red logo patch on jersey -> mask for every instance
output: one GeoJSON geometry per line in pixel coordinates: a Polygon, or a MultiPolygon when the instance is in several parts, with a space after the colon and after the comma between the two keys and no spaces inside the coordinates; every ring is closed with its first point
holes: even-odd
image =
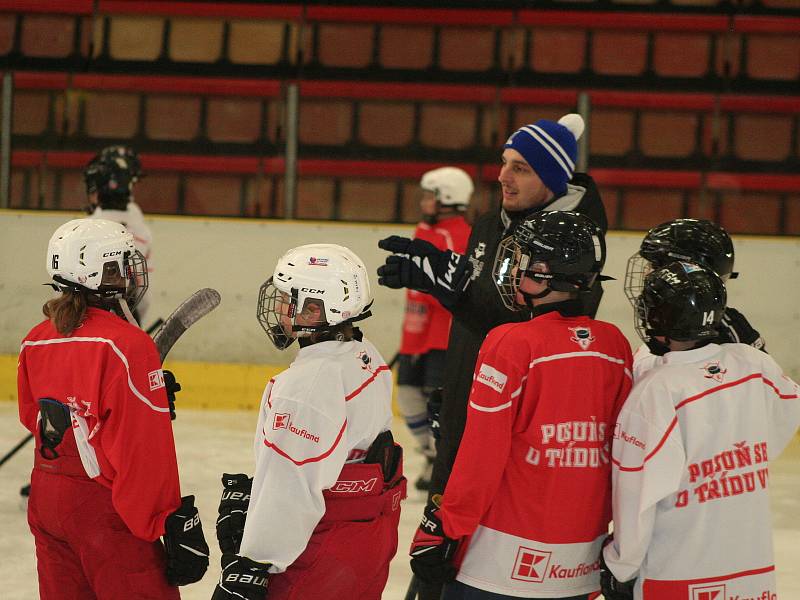
{"type": "Polygon", "coordinates": [[[726,600],[726,584],[701,584],[699,585],[690,586],[688,600],[726,600]]]}
{"type": "Polygon", "coordinates": [[[290,425],[290,413],[277,413],[274,415],[274,419],[272,428],[277,430],[278,429],[288,429],[290,425]]]}
{"type": "Polygon", "coordinates": [[[518,552],[511,578],[523,581],[539,583],[543,582],[552,553],[520,546],[518,552]]]}
{"type": "Polygon", "coordinates": [[[570,340],[576,343],[584,350],[588,349],[590,345],[597,339],[592,334],[590,328],[586,327],[576,327],[574,328],[570,327],[569,330],[573,332],[573,334],[570,340]]]}
{"type": "Polygon", "coordinates": [[[720,382],[722,382],[726,373],[727,373],[727,369],[722,368],[719,361],[714,361],[705,364],[702,368],[705,372],[704,377],[710,379],[720,382]]]}
{"type": "Polygon", "coordinates": [[[151,391],[161,388],[165,388],[165,384],[162,370],[160,369],[148,373],[149,386],[151,391]]]}

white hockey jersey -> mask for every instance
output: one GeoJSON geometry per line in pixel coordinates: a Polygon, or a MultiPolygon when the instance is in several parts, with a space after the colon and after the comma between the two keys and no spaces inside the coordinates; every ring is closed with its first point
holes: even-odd
{"type": "Polygon", "coordinates": [[[620,414],[615,428],[612,455],[614,541],[603,550],[610,571],[622,582],[637,576],[635,600],[721,600],[731,598],[776,598],[768,486],[769,479],[768,460],[780,454],[800,424],[799,386],[787,377],[769,355],[745,344],[711,344],[694,350],[668,353],[659,359],[660,364],[638,379],[620,414]]]}
{"type": "Polygon", "coordinates": [[[315,528],[325,512],[324,490],[333,486],[346,462],[360,462],[379,433],[391,429],[392,376],[388,366],[372,344],[364,340],[344,342],[326,341],[302,348],[288,369],[269,381],[263,394],[254,444],[256,465],[249,508],[240,553],[253,560],[272,563],[271,573],[284,572],[304,550],[315,528]]]}

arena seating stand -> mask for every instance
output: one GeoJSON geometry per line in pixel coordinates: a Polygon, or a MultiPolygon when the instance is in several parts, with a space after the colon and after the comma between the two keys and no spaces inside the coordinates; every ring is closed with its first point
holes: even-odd
{"type": "Polygon", "coordinates": [[[283,202],[285,88],[290,81],[299,83],[299,178],[295,218],[412,222],[416,220],[416,183],[423,170],[444,164],[460,164],[479,180],[479,209],[496,202],[498,150],[507,134],[522,123],[575,110],[579,92],[587,92],[592,107],[589,134],[590,169],[601,188],[613,228],[642,229],[675,216],[714,217],[733,232],[800,235],[800,8],[795,1],[627,0],[508,2],[499,10],[486,10],[486,3],[463,1],[438,10],[400,1],[378,7],[355,1],[345,4],[170,1],[93,0],[0,0],[0,69],[13,71],[16,89],[13,120],[12,207],[71,209],[83,203],[81,168],[96,149],[109,143],[126,142],[140,150],[147,175],[137,187],[137,199],[148,212],[253,217],[285,217],[283,202]]]}

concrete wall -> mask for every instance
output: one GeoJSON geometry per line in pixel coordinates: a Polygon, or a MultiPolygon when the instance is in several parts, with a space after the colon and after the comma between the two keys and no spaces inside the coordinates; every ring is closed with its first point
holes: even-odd
{"type": "MultiPolygon", "coordinates": [[[[377,240],[391,234],[411,234],[410,226],[173,217],[155,217],[147,219],[154,233],[154,273],[151,286],[151,306],[146,325],[159,316],[166,317],[186,296],[203,287],[215,287],[222,295],[222,305],[186,333],[170,355],[176,360],[209,362],[287,364],[295,353],[275,351],[255,319],[258,288],[271,273],[276,260],[286,249],[306,243],[331,242],[346,245],[360,255],[373,275],[386,254],[377,248],[377,240]]],[[[769,351],[794,378],[800,378],[800,310],[797,300],[800,289],[800,238],[736,237],[736,268],[743,275],[729,284],[729,304],[743,311],[765,337],[769,351]]],[[[19,341],[41,317],[41,306],[54,292],[41,284],[47,281],[45,266],[46,243],[56,227],[77,214],[0,211],[0,354],[17,354],[19,341]]],[[[606,291],[599,317],[619,325],[635,346],[639,345],[632,326],[632,311],[622,290],[626,261],[637,249],[642,233],[617,232],[608,235],[609,258],[605,272],[619,280],[605,284],[606,291]]],[[[362,329],[389,360],[398,348],[404,300],[404,293],[379,287],[373,277],[374,317],[362,323],[362,329]]]]}

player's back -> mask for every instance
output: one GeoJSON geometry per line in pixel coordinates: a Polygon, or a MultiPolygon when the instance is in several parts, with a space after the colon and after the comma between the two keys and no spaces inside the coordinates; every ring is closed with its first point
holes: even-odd
{"type": "Polygon", "coordinates": [[[770,511],[768,489],[769,477],[768,460],[777,457],[794,434],[800,419],[796,384],[781,376],[781,370],[770,356],[750,346],[742,344],[710,344],[697,350],[667,353],[663,364],[645,375],[630,397],[652,405],[639,410],[653,422],[661,422],[678,432],[685,457],[678,491],[658,503],[653,539],[642,567],[643,577],[655,580],[690,580],[719,577],[721,581],[732,574],[747,572],[748,577],[736,577],[737,593],[752,593],[774,588],[770,511]],[[709,548],[725,548],[724,552],[709,552],[709,548]],[[652,406],[656,398],[665,405],[659,407],[652,406]],[[675,411],[670,423],[668,410],[675,411]]]}

